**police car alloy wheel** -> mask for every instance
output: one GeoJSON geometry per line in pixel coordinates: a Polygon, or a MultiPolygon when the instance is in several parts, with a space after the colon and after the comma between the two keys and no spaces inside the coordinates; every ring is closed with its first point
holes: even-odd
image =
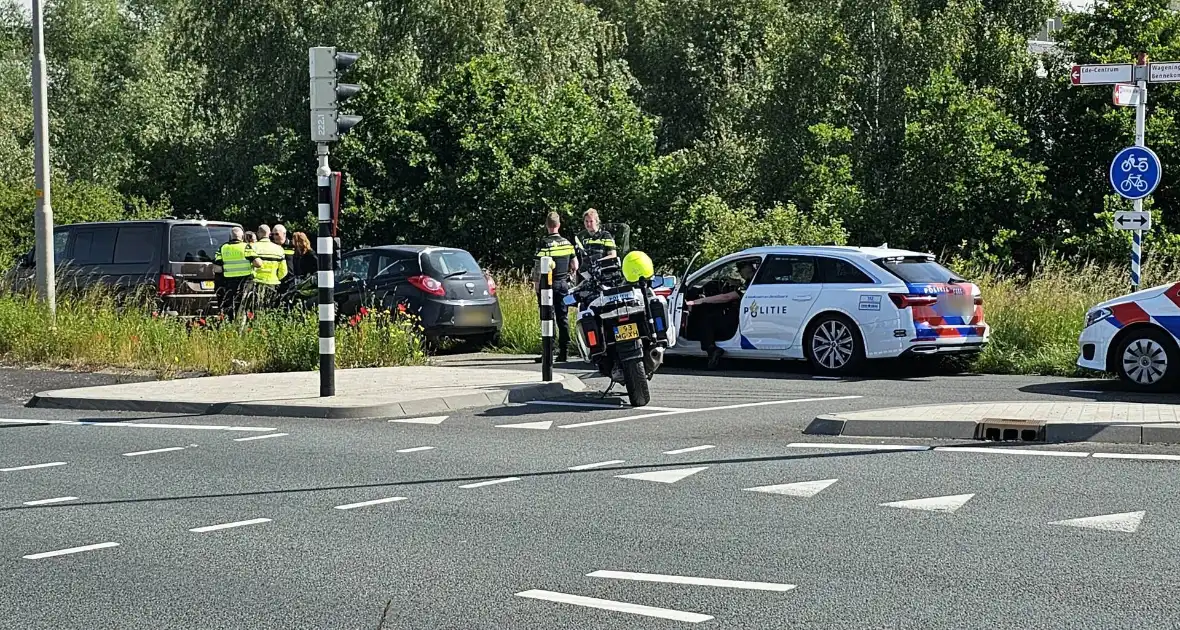
{"type": "Polygon", "coordinates": [[[1116,355],[1118,375],[1125,381],[1139,388],[1151,390],[1163,389],[1175,382],[1177,369],[1175,363],[1178,354],[1175,344],[1160,331],[1146,330],[1129,336],[1120,345],[1116,355]]]}
{"type": "Polygon", "coordinates": [[[843,318],[828,315],[813,325],[806,341],[809,358],[814,368],[818,371],[826,373],[844,373],[856,368],[863,356],[863,350],[851,323],[843,318]]]}

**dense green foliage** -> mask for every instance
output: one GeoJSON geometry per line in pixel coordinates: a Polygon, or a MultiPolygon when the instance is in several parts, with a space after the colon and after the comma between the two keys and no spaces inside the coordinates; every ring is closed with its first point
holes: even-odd
{"type": "MultiPolygon", "coordinates": [[[[1069,62],[1128,61],[1140,50],[1159,60],[1180,59],[1180,16],[1163,0],[1127,0],[1068,17],[1058,51],[1040,59],[1029,54],[1026,41],[1056,9],[1050,0],[442,0],[250,0],[48,0],[46,31],[57,222],[172,213],[312,229],[314,148],[308,139],[306,48],[326,44],[363,53],[350,76],[365,87],[348,105],[365,119],[334,151],[333,165],[349,174],[341,228],[346,246],[413,241],[465,246],[489,267],[525,265],[546,210],[556,209],[574,221],[588,205],[632,227],[631,241],[666,266],[677,266],[699,249],[710,257],[740,246],[776,242],[892,244],[1028,269],[1047,252],[1113,262],[1125,259],[1128,234],[1111,231],[1109,213],[1126,205],[1111,195],[1103,173],[1113,153],[1131,142],[1132,111],[1114,108],[1105,88],[1069,89],[1069,62]]],[[[9,256],[30,246],[32,187],[28,20],[13,0],[0,2],[0,209],[1,255],[9,256]]],[[[1159,216],[1147,246],[1159,258],[1180,250],[1175,208],[1180,199],[1180,156],[1180,90],[1156,84],[1150,100],[1148,140],[1166,164],[1164,180],[1150,203],[1159,216]]]]}

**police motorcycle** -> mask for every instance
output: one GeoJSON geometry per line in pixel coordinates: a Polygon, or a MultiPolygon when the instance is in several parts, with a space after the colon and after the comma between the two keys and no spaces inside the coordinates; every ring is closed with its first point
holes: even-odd
{"type": "MultiPolygon", "coordinates": [[[[675,331],[668,330],[668,306],[665,298],[654,293],[653,288],[674,286],[675,278],[668,276],[656,276],[650,258],[641,251],[632,251],[622,258],[608,258],[589,261],[588,268],[579,271],[580,281],[564,299],[565,304],[578,307],[576,337],[582,359],[595,366],[602,375],[612,379],[607,392],[617,383],[626,387],[630,404],[634,407],[646,406],[650,400],[649,382],[662,363],[665,350],[675,344],[675,331]]],[[[575,243],[582,260],[589,259],[579,243],[575,243]]]]}

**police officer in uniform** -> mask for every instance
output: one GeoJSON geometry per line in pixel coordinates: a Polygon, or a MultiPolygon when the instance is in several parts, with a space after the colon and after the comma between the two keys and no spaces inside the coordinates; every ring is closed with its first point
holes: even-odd
{"type": "Polygon", "coordinates": [[[248,294],[252,288],[254,267],[260,265],[250,245],[243,241],[244,231],[239,227],[232,227],[230,241],[222,245],[215,256],[214,263],[220,267],[219,290],[219,300],[222,312],[232,320],[244,294],[248,294]]]}
{"type": "Polygon", "coordinates": [[[262,235],[260,230],[258,242],[253,245],[253,253],[262,264],[254,269],[253,277],[258,308],[264,308],[270,306],[274,300],[280,283],[288,274],[285,254],[283,248],[262,235]]]}
{"type": "Polygon", "coordinates": [[[272,242],[282,248],[288,273],[281,281],[279,288],[279,293],[287,297],[294,285],[296,277],[294,271],[294,259],[295,251],[292,243],[287,237],[287,229],[281,224],[277,224],[273,226],[270,238],[272,242]]]}
{"type": "Polygon", "coordinates": [[[547,256],[553,260],[552,277],[554,313],[558,330],[558,349],[557,362],[564,362],[568,361],[569,331],[568,308],[564,301],[565,296],[569,294],[569,276],[577,273],[578,265],[574,247],[567,239],[560,235],[560,216],[555,212],[550,212],[546,219],[547,235],[541,239],[536,255],[534,278],[539,292],[539,276],[549,270],[540,268],[540,257],[547,256]]]}
{"type": "Polygon", "coordinates": [[[595,208],[590,208],[584,214],[584,224],[585,230],[578,235],[578,239],[588,258],[581,263],[588,265],[591,260],[599,260],[603,258],[617,257],[617,248],[612,235],[607,231],[601,228],[600,218],[598,212],[595,208]]]}

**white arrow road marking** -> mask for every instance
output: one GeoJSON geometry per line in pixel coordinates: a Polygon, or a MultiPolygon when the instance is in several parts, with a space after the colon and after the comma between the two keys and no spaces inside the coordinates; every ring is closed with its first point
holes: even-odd
{"type": "Polygon", "coordinates": [[[416,447],[402,449],[395,451],[398,453],[409,453],[425,451],[435,449],[435,447],[431,446],[422,446],[416,447]]]}
{"type": "Polygon", "coordinates": [[[61,497],[46,499],[24,502],[23,505],[28,506],[35,506],[66,502],[77,500],[79,497],[66,496],[68,497],[61,497]]]}
{"type": "Polygon", "coordinates": [[[436,425],[440,424],[450,416],[432,416],[430,417],[426,417],[403,419],[394,419],[387,421],[391,423],[400,423],[423,424],[436,425]]]}
{"type": "Polygon", "coordinates": [[[712,616],[696,613],[609,600],[535,589],[514,594],[521,597],[613,611],[691,623],[699,623],[713,619],[712,616]]]}
{"type": "Polygon", "coordinates": [[[350,504],[335,506],[335,510],[348,510],[382,504],[406,500],[406,497],[389,497],[380,499],[373,500],[350,504]]]}
{"type": "Polygon", "coordinates": [[[120,546],[119,543],[110,542],[95,544],[78,547],[59,550],[28,555],[23,556],[23,558],[33,560],[53,557],[83,552],[120,546]]]}
{"type": "Polygon", "coordinates": [[[883,503],[878,505],[885,507],[891,507],[916,510],[953,513],[975,496],[974,493],[948,496],[883,503]]]}
{"type": "Polygon", "coordinates": [[[8,468],[0,468],[0,472],[9,472],[34,469],[52,467],[66,465],[66,462],[52,462],[48,463],[20,466],[8,468]]]}
{"type": "Polygon", "coordinates": [[[609,460],[611,461],[606,461],[587,464],[570,467],[568,470],[575,471],[592,469],[617,464],[621,464],[625,462],[625,460],[609,460]]]}
{"type": "Polygon", "coordinates": [[[748,488],[743,490],[750,491],[767,493],[806,498],[812,497],[836,482],[837,478],[824,480],[792,483],[748,488]]]}
{"type": "Polygon", "coordinates": [[[659,574],[638,573],[619,571],[600,570],[587,574],[587,577],[595,577],[626,580],[709,586],[727,588],[784,592],[797,588],[791,584],[743,581],[659,574]]]}
{"type": "Polygon", "coordinates": [[[494,425],[498,428],[515,428],[524,429],[545,430],[550,429],[553,424],[553,421],[539,421],[537,422],[531,422],[514,424],[494,425]]]}
{"type": "Polygon", "coordinates": [[[227,529],[264,523],[271,522],[271,519],[265,518],[257,518],[257,519],[206,526],[189,529],[188,531],[195,533],[202,533],[227,529]]]}
{"type": "Polygon", "coordinates": [[[1136,532],[1145,516],[1145,510],[1136,512],[1120,513],[1072,519],[1050,522],[1049,525],[1056,525],[1094,529],[1100,530],[1132,533],[1136,532]]]}
{"type": "Polygon", "coordinates": [[[521,479],[517,477],[511,477],[507,478],[497,479],[475,483],[459,486],[463,489],[470,489],[493,485],[517,481],[521,479]]]}
{"type": "Polygon", "coordinates": [[[686,453],[691,452],[711,449],[716,447],[713,445],[699,445],[701,446],[690,447],[667,451],[662,454],[669,455],[673,455],[686,453]]]}
{"type": "Polygon", "coordinates": [[[617,475],[616,478],[650,481],[669,484],[677,482],[706,469],[707,467],[690,468],[655,471],[651,472],[617,475]]]}

